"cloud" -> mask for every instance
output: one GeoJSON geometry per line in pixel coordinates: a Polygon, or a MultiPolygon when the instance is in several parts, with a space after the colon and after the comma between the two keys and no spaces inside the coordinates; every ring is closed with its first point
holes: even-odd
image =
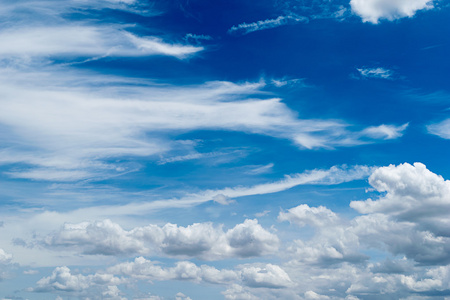
{"type": "Polygon", "coordinates": [[[228,31],[229,34],[245,35],[257,31],[264,30],[295,23],[304,22],[304,23],[308,22],[308,18],[301,16],[293,16],[287,15],[289,16],[279,16],[275,19],[268,19],[251,23],[242,23],[238,25],[232,26],[228,31]]]}
{"type": "Polygon", "coordinates": [[[353,12],[362,18],[363,22],[370,22],[374,24],[378,23],[380,19],[386,19],[390,21],[406,17],[413,17],[417,11],[433,8],[433,0],[351,0],[350,3],[353,12]]]}
{"type": "Polygon", "coordinates": [[[430,134],[436,135],[444,139],[450,139],[450,119],[447,119],[443,121],[438,123],[432,124],[427,126],[427,129],[430,134]]]}
{"type": "Polygon", "coordinates": [[[180,292],[176,294],[175,300],[192,300],[191,298],[187,296],[180,292]]]}
{"type": "Polygon", "coordinates": [[[221,225],[216,227],[209,223],[197,223],[184,227],[169,223],[161,227],[154,225],[150,225],[143,227],[137,227],[129,231],[122,229],[119,225],[108,220],[98,222],[85,222],[77,224],[66,224],[57,232],[46,237],[43,243],[46,247],[57,249],[63,248],[76,250],[84,254],[119,255],[150,254],[162,254],[173,257],[195,257],[208,260],[215,260],[236,257],[240,258],[261,256],[275,253],[278,249],[279,242],[278,237],[261,227],[256,220],[248,220],[224,232],[221,225]]]}
{"type": "Polygon", "coordinates": [[[0,264],[6,264],[10,262],[12,258],[12,255],[6,252],[2,249],[0,247],[0,264]]]}
{"type": "Polygon", "coordinates": [[[94,26],[90,25],[74,25],[70,24],[56,27],[12,28],[0,30],[0,42],[7,46],[0,48],[0,58],[27,57],[48,57],[57,58],[66,57],[71,58],[117,56],[134,57],[138,56],[161,55],[173,56],[181,59],[200,51],[204,48],[187,45],[172,44],[167,43],[156,37],[139,37],[119,28],[94,26]]]}
{"type": "MultiPolygon", "coordinates": [[[[264,83],[208,82],[200,85],[182,86],[161,85],[137,80],[109,77],[91,73],[81,73],[62,68],[51,68],[36,72],[13,69],[0,69],[1,97],[0,125],[4,128],[0,135],[0,140],[4,141],[0,159],[1,164],[22,164],[7,173],[10,177],[57,181],[74,181],[92,178],[102,178],[136,170],[139,165],[122,162],[113,163],[109,158],[128,157],[154,157],[180,146],[168,139],[172,135],[199,130],[224,130],[266,135],[276,138],[289,139],[300,147],[309,149],[356,145],[366,143],[360,140],[365,134],[346,131],[344,124],[339,121],[298,119],[295,115],[280,99],[260,97],[264,83]]],[[[180,156],[180,160],[192,158],[180,156]]]]}
{"type": "Polygon", "coordinates": [[[386,193],[375,200],[369,199],[365,201],[351,201],[350,206],[359,212],[368,215],[355,218],[355,233],[362,239],[374,246],[384,248],[395,254],[403,254],[422,264],[441,264],[450,261],[449,251],[450,247],[450,236],[447,229],[450,225],[449,219],[450,203],[450,181],[444,179],[428,170],[425,165],[418,163],[411,164],[405,163],[398,166],[391,165],[377,169],[369,178],[369,182],[379,193],[386,193]]]}
{"type": "Polygon", "coordinates": [[[335,213],[323,206],[315,207],[310,207],[305,204],[290,209],[286,212],[280,212],[278,218],[279,222],[286,221],[301,227],[307,225],[312,226],[316,229],[316,233],[310,240],[304,241],[299,239],[294,241],[287,249],[288,254],[291,259],[291,263],[297,265],[313,265],[328,266],[345,262],[356,263],[363,263],[368,257],[359,252],[359,241],[358,236],[353,233],[346,221],[342,219],[335,213]]]}
{"type": "Polygon", "coordinates": [[[222,292],[222,293],[227,300],[256,300],[260,299],[260,298],[250,293],[250,292],[240,285],[236,284],[230,286],[226,291],[222,292]]]}
{"type": "Polygon", "coordinates": [[[288,287],[293,284],[289,276],[283,269],[276,265],[268,264],[263,267],[251,266],[244,267],[241,271],[241,275],[243,283],[250,287],[262,288],[260,287],[271,288],[281,288],[288,287]]]}
{"type": "Polygon", "coordinates": [[[280,221],[288,221],[296,224],[300,226],[310,225],[311,226],[321,227],[327,225],[332,225],[338,222],[339,220],[338,216],[335,213],[323,206],[315,207],[310,207],[305,204],[303,204],[296,207],[289,209],[288,212],[280,212],[278,219],[280,221]]]}
{"type": "Polygon", "coordinates": [[[404,124],[400,126],[388,125],[382,125],[370,127],[369,127],[363,130],[364,134],[373,138],[382,138],[386,140],[395,139],[399,138],[399,137],[403,136],[403,133],[409,125],[409,122],[404,124]]]}
{"type": "Polygon", "coordinates": [[[95,286],[105,286],[107,290],[109,285],[111,286],[123,283],[122,280],[110,274],[103,274],[97,273],[93,275],[72,274],[71,270],[67,267],[56,267],[50,276],[40,279],[37,283],[37,287],[28,290],[32,292],[56,292],[60,291],[67,292],[81,292],[86,291],[95,286]]]}
{"type": "Polygon", "coordinates": [[[164,280],[185,280],[200,283],[225,284],[231,284],[240,283],[249,287],[279,289],[291,286],[292,282],[289,276],[281,267],[271,264],[248,264],[239,266],[236,270],[229,270],[225,269],[219,270],[213,267],[205,265],[198,266],[191,262],[183,261],[177,262],[174,267],[164,268],[153,262],[142,257],[138,257],[132,262],[127,262],[116,265],[107,269],[107,274],[115,274],[143,280],[159,281],[164,280]]]}
{"type": "Polygon", "coordinates": [[[358,71],[363,78],[369,78],[388,79],[392,79],[393,73],[392,71],[384,68],[379,67],[377,68],[357,68],[358,71]]]}
{"type": "Polygon", "coordinates": [[[270,163],[266,165],[252,166],[248,166],[252,168],[244,173],[247,173],[245,174],[255,175],[267,173],[269,173],[271,172],[274,165],[273,163],[270,163]]]}
{"type": "MultiPolygon", "coordinates": [[[[192,194],[188,194],[181,198],[167,199],[141,203],[130,203],[118,206],[105,206],[90,208],[82,208],[72,212],[73,215],[83,216],[84,219],[89,218],[98,218],[99,216],[132,215],[142,215],[149,211],[158,210],[168,208],[180,208],[198,205],[212,200],[222,204],[231,204],[230,199],[254,195],[261,195],[281,192],[297,186],[314,184],[327,185],[334,185],[346,182],[363,179],[369,176],[372,171],[372,167],[362,166],[335,166],[327,170],[311,170],[296,174],[286,175],[285,178],[277,181],[250,186],[243,186],[231,187],[218,190],[206,190],[202,192],[192,194]]],[[[66,219],[71,217],[68,215],[64,215],[66,219]]]]}

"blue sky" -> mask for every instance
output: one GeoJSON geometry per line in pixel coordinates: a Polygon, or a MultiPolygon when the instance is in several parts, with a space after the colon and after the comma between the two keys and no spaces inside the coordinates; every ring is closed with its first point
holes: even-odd
{"type": "Polygon", "coordinates": [[[450,299],[450,170],[449,149],[450,129],[448,76],[450,43],[449,5],[446,0],[362,0],[340,1],[313,0],[215,1],[193,0],[150,1],[130,0],[20,0],[1,3],[0,41],[0,299],[100,299],[173,300],[218,299],[450,299]]]}

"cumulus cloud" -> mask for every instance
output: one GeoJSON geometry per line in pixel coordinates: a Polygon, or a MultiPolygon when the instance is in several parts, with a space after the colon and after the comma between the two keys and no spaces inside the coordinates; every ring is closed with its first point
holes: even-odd
{"type": "Polygon", "coordinates": [[[364,262],[368,257],[359,252],[359,238],[349,229],[348,224],[332,211],[323,206],[313,207],[304,204],[290,209],[286,212],[279,212],[278,221],[287,221],[301,227],[306,225],[313,226],[316,230],[316,234],[310,239],[306,241],[298,239],[293,242],[287,249],[288,254],[291,259],[291,263],[297,265],[311,264],[314,265],[328,266],[345,262],[358,263],[364,262]]]}
{"type": "Polygon", "coordinates": [[[198,283],[204,282],[215,284],[234,284],[239,283],[249,287],[264,288],[272,288],[276,289],[291,286],[292,282],[289,276],[281,267],[271,264],[251,264],[239,266],[236,270],[231,270],[225,269],[219,270],[213,267],[205,265],[198,266],[191,262],[185,261],[177,262],[174,267],[165,268],[156,263],[139,256],[132,262],[122,263],[109,268],[106,273],[128,276],[142,280],[186,280],[198,283]]]}
{"type": "Polygon", "coordinates": [[[268,19],[255,22],[251,23],[242,23],[238,25],[232,26],[228,31],[229,34],[233,34],[244,35],[257,31],[269,29],[274,28],[285,25],[297,23],[302,22],[308,22],[308,18],[301,16],[293,16],[287,15],[289,16],[279,16],[275,19],[268,19]]]}
{"type": "Polygon", "coordinates": [[[417,11],[429,9],[433,8],[433,0],[351,0],[350,3],[353,12],[362,18],[363,22],[370,22],[376,24],[378,23],[380,19],[394,20],[406,17],[413,17],[417,11]]]}
{"type": "Polygon", "coordinates": [[[449,225],[448,216],[448,211],[450,211],[450,182],[428,170],[424,164],[418,163],[411,164],[405,163],[398,166],[392,165],[375,170],[369,178],[369,182],[379,193],[386,192],[386,195],[382,196],[376,200],[369,199],[365,201],[355,201],[351,202],[350,206],[360,212],[366,214],[381,213],[385,215],[394,217],[398,220],[412,222],[419,224],[435,234],[445,234],[445,228],[449,225]]]}
{"type": "Polygon", "coordinates": [[[69,268],[64,266],[55,268],[51,275],[43,278],[38,281],[35,288],[28,289],[29,291],[36,292],[56,292],[60,291],[67,292],[79,292],[86,291],[93,287],[100,286],[104,286],[107,290],[109,285],[111,286],[123,283],[122,280],[110,274],[102,274],[98,273],[91,275],[73,274],[69,268]]]}
{"type": "Polygon", "coordinates": [[[262,267],[256,266],[248,266],[244,267],[241,271],[241,277],[244,284],[250,287],[281,288],[291,286],[292,282],[289,276],[283,269],[276,265],[268,264],[262,267]]]}
{"type": "Polygon", "coordinates": [[[279,240],[277,236],[267,231],[255,220],[248,220],[224,232],[221,226],[214,226],[210,223],[197,223],[184,227],[169,223],[161,227],[154,225],[150,225],[143,227],[137,227],[129,231],[122,229],[119,225],[108,220],[97,222],[85,222],[77,224],[65,224],[61,230],[45,238],[43,245],[52,248],[67,248],[76,249],[82,253],[87,254],[116,255],[151,254],[163,254],[168,256],[195,257],[208,260],[214,260],[232,257],[244,258],[272,254],[278,250],[279,240]]]}
{"type": "Polygon", "coordinates": [[[367,243],[376,246],[387,249],[395,254],[403,254],[422,264],[438,264],[450,262],[449,252],[450,248],[450,237],[448,233],[450,204],[450,181],[444,179],[428,170],[425,165],[418,163],[411,165],[406,163],[398,166],[391,165],[377,169],[369,178],[369,182],[379,193],[386,193],[376,200],[356,201],[351,202],[350,206],[360,212],[368,215],[355,218],[354,230],[357,235],[367,243]]]}
{"type": "Polygon", "coordinates": [[[338,216],[335,213],[323,206],[315,207],[310,207],[305,204],[289,209],[287,212],[280,212],[278,219],[280,221],[288,221],[296,224],[300,226],[303,226],[307,225],[320,227],[337,223],[339,220],[338,216]]]}

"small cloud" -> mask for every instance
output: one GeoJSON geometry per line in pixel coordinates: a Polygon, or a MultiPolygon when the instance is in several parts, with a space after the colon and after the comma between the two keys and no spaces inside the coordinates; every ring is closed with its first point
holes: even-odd
{"type": "Polygon", "coordinates": [[[23,271],[23,274],[28,275],[34,275],[39,273],[39,271],[35,270],[27,270],[23,271]]]}
{"type": "Polygon", "coordinates": [[[253,32],[268,29],[274,28],[286,25],[298,23],[301,22],[306,23],[310,20],[306,17],[302,16],[297,16],[290,15],[286,16],[279,16],[275,19],[271,19],[261,20],[256,22],[250,23],[242,23],[238,25],[232,26],[228,31],[229,34],[245,35],[253,32]]]}
{"type": "Polygon", "coordinates": [[[284,77],[280,79],[273,79],[271,80],[271,84],[276,87],[281,88],[279,87],[294,86],[306,87],[308,86],[304,83],[304,79],[297,79],[299,78],[293,79],[288,79],[284,77]]]}
{"type": "Polygon", "coordinates": [[[375,126],[366,128],[363,132],[363,134],[372,138],[377,138],[377,139],[381,138],[386,140],[399,138],[403,135],[403,131],[409,126],[409,122],[404,124],[400,126],[390,125],[385,125],[383,124],[379,126],[375,126]]]}
{"type": "Polygon", "coordinates": [[[380,67],[376,68],[357,68],[358,72],[359,72],[361,77],[364,78],[369,78],[388,79],[392,79],[393,73],[393,71],[383,68],[380,67]]]}
{"type": "Polygon", "coordinates": [[[189,33],[187,33],[184,38],[185,41],[188,42],[193,41],[198,42],[202,40],[209,41],[213,39],[211,36],[207,35],[200,35],[189,33]]]}
{"type": "Polygon", "coordinates": [[[270,210],[266,210],[264,211],[259,213],[255,213],[256,218],[257,217],[261,217],[265,216],[270,213],[270,210]]]}
{"type": "Polygon", "coordinates": [[[272,169],[274,165],[273,163],[270,163],[266,165],[253,166],[253,168],[245,172],[247,174],[251,175],[255,175],[267,173],[271,172],[272,169]]]}
{"type": "Polygon", "coordinates": [[[229,198],[229,197],[222,194],[219,194],[213,197],[213,199],[214,202],[224,205],[228,205],[235,202],[235,201],[229,198]]]}

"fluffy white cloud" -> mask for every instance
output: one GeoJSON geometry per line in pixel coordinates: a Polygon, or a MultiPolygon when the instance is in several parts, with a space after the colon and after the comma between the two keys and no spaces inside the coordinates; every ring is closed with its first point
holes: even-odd
{"type": "Polygon", "coordinates": [[[110,289],[107,287],[123,283],[124,281],[110,274],[103,274],[97,273],[93,275],[72,274],[71,270],[67,267],[56,267],[51,275],[43,278],[38,281],[35,288],[30,289],[30,291],[37,292],[53,292],[57,291],[72,292],[81,292],[97,286],[103,286],[107,289],[110,289]]]}
{"type": "Polygon", "coordinates": [[[242,280],[244,284],[250,287],[254,287],[259,288],[263,287],[270,288],[281,288],[291,286],[292,282],[289,276],[283,269],[276,265],[268,264],[264,266],[246,266],[240,271],[242,280]]]}
{"type": "Polygon", "coordinates": [[[350,3],[353,12],[361,17],[364,22],[378,23],[380,19],[386,19],[391,21],[397,19],[405,17],[413,17],[417,11],[427,9],[433,8],[433,0],[351,0],[350,3]]]}
{"type": "Polygon", "coordinates": [[[438,235],[449,236],[446,230],[450,224],[448,217],[450,209],[450,181],[444,179],[428,170],[425,165],[418,163],[411,165],[406,163],[398,166],[391,165],[377,169],[369,178],[369,183],[379,192],[386,192],[386,195],[382,196],[376,200],[369,199],[365,201],[355,201],[351,202],[350,206],[360,212],[366,214],[381,213],[395,218],[402,221],[414,222],[422,229],[426,229],[438,235]]]}
{"type": "Polygon", "coordinates": [[[307,225],[320,227],[328,225],[328,226],[338,222],[339,220],[338,216],[335,213],[323,206],[315,207],[310,207],[305,204],[289,209],[287,212],[280,212],[278,219],[280,221],[288,221],[296,224],[300,226],[303,226],[307,225]]]}
{"type": "Polygon", "coordinates": [[[146,254],[153,253],[164,254],[170,256],[193,257],[209,260],[214,260],[232,257],[254,257],[273,253],[278,250],[279,242],[278,237],[261,227],[256,220],[248,220],[224,232],[221,226],[214,226],[210,223],[197,223],[184,227],[169,223],[161,227],[154,225],[150,225],[143,227],[137,227],[129,231],[124,230],[119,225],[107,220],[97,222],[85,222],[77,224],[65,224],[61,230],[47,237],[43,242],[46,247],[55,248],[66,248],[75,249],[85,254],[120,255],[146,254]]]}
{"type": "Polygon", "coordinates": [[[292,260],[291,263],[299,265],[305,264],[328,265],[345,262],[360,263],[365,261],[368,258],[358,252],[359,242],[358,237],[349,229],[348,224],[333,212],[323,206],[313,207],[304,204],[290,209],[286,212],[279,212],[278,221],[288,221],[299,226],[303,226],[308,225],[316,228],[316,233],[311,239],[306,241],[300,240],[294,240],[292,244],[287,248],[289,256],[292,260]]]}
{"type": "Polygon", "coordinates": [[[261,299],[256,296],[252,294],[243,287],[241,285],[235,284],[231,286],[225,291],[223,292],[222,293],[227,300],[256,300],[261,299]]]}
{"type": "Polygon", "coordinates": [[[221,284],[234,282],[239,279],[239,275],[236,271],[224,269],[223,270],[219,270],[213,267],[205,265],[200,266],[200,267],[191,262],[185,261],[177,262],[174,267],[164,268],[156,263],[139,256],[132,262],[121,263],[112,267],[108,268],[107,272],[113,274],[117,274],[143,280],[157,281],[178,280],[186,280],[198,283],[203,282],[218,284],[221,284]]]}
{"type": "Polygon", "coordinates": [[[411,165],[406,163],[398,166],[391,165],[377,169],[369,178],[369,182],[379,193],[386,193],[376,200],[356,201],[351,202],[350,206],[358,211],[368,215],[354,218],[354,233],[366,243],[386,249],[396,254],[404,254],[422,264],[438,264],[450,262],[449,252],[450,248],[450,236],[448,232],[450,211],[450,181],[444,179],[428,170],[425,165],[418,163],[411,165]]]}
{"type": "Polygon", "coordinates": [[[281,267],[271,264],[250,264],[241,266],[235,270],[224,269],[220,270],[210,266],[204,265],[198,266],[191,262],[185,261],[180,261],[176,263],[174,267],[165,268],[156,263],[139,256],[132,262],[121,263],[107,269],[107,274],[116,274],[130,277],[142,280],[158,281],[165,280],[186,280],[198,283],[227,284],[232,284],[239,283],[249,287],[278,289],[288,287],[292,285],[292,281],[287,273],[281,267]]]}

